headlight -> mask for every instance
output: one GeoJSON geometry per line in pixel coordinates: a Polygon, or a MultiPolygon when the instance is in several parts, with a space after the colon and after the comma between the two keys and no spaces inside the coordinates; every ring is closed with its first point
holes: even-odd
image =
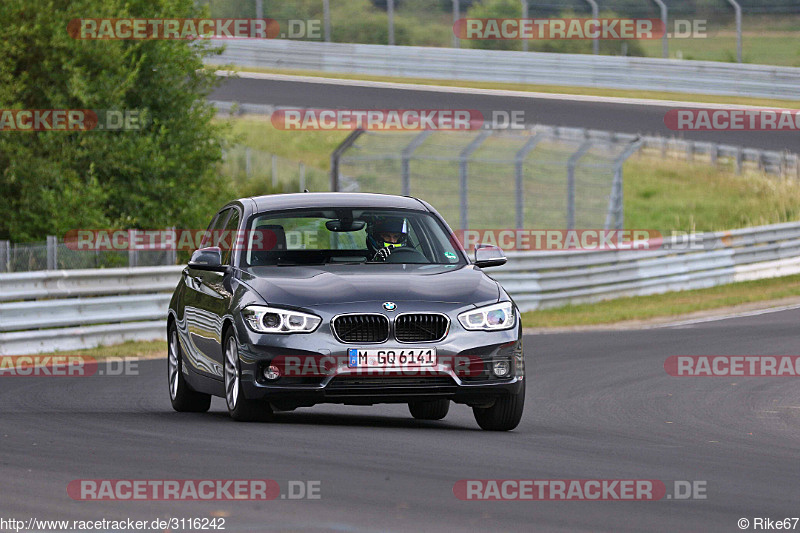
{"type": "Polygon", "coordinates": [[[483,307],[465,312],[458,315],[458,320],[465,329],[470,330],[499,330],[508,329],[514,326],[516,319],[512,302],[502,302],[500,303],[483,307]]]}
{"type": "Polygon", "coordinates": [[[308,333],[314,331],[321,322],[321,318],[315,315],[283,309],[253,305],[242,310],[242,315],[249,327],[259,333],[308,333]]]}

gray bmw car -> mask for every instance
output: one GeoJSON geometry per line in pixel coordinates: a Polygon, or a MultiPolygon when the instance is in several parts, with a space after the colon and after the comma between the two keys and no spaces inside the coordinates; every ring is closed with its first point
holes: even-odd
{"type": "Polygon", "coordinates": [[[360,405],[406,402],[414,419],[437,420],[446,417],[451,401],[471,406],[479,427],[489,430],[514,430],[523,414],[525,391],[522,328],[516,304],[498,283],[483,273],[484,268],[501,265],[507,260],[497,247],[478,246],[472,261],[447,224],[431,205],[417,198],[377,194],[345,193],[299,193],[246,198],[228,203],[211,219],[202,247],[193,254],[172,297],[168,317],[168,374],[170,399],[176,411],[206,412],[213,396],[225,398],[231,417],[241,421],[269,419],[272,413],[325,403],[360,405]]]}

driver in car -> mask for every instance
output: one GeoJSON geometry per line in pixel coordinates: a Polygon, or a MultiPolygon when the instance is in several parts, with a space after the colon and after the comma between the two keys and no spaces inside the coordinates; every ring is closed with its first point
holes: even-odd
{"type": "Polygon", "coordinates": [[[407,221],[402,218],[394,218],[380,220],[372,224],[368,232],[366,242],[368,248],[374,255],[371,261],[386,261],[394,249],[403,247],[407,245],[408,241],[407,221]]]}

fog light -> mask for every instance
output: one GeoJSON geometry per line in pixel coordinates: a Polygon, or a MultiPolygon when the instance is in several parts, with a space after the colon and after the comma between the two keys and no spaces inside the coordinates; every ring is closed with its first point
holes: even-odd
{"type": "Polygon", "coordinates": [[[494,361],[493,366],[493,372],[495,376],[500,378],[508,376],[510,374],[511,366],[509,361],[503,360],[498,361],[494,361]]]}
{"type": "Polygon", "coordinates": [[[281,377],[280,369],[276,366],[270,366],[265,368],[263,374],[265,379],[270,380],[268,381],[273,381],[281,377]]]}

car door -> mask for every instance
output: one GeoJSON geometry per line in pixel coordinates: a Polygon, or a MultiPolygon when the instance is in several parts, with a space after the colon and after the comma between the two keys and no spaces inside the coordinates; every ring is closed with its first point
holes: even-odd
{"type": "MultiPolygon", "coordinates": [[[[208,377],[223,379],[222,331],[222,321],[227,311],[231,297],[226,279],[231,273],[214,272],[187,267],[183,273],[187,284],[186,297],[186,311],[188,335],[193,357],[193,363],[197,372],[208,377]]],[[[209,230],[210,236],[204,240],[203,246],[220,246],[223,250],[223,264],[230,264],[231,255],[230,238],[225,239],[226,231],[236,232],[240,218],[237,208],[231,207],[220,212],[209,230]]]]}

